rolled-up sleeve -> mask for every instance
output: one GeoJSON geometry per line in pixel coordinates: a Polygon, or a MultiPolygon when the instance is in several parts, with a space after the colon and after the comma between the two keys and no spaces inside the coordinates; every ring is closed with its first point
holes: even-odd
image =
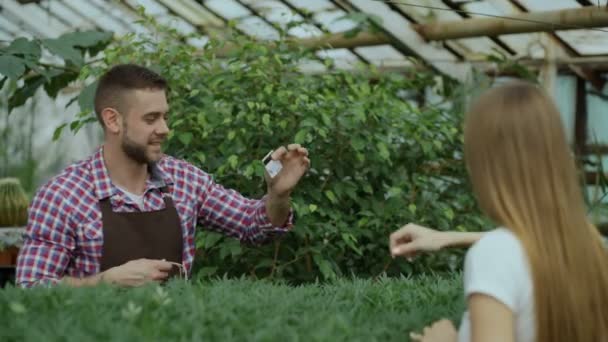
{"type": "Polygon", "coordinates": [[[28,222],[24,238],[24,244],[20,250],[17,263],[16,278],[17,285],[23,287],[31,287],[37,285],[52,285],[58,283],[65,272],[71,257],[71,252],[75,246],[74,230],[70,224],[70,214],[71,208],[67,203],[66,196],[58,186],[47,185],[41,188],[35,196],[28,211],[28,222]]]}
{"type": "Polygon", "coordinates": [[[198,215],[199,223],[205,227],[237,238],[241,241],[253,244],[259,244],[282,235],[287,232],[293,227],[294,221],[293,209],[290,209],[289,217],[283,225],[275,226],[271,223],[266,210],[266,198],[256,199],[250,199],[231,189],[227,189],[213,181],[209,176],[204,174],[203,189],[200,195],[200,209],[198,215]]]}

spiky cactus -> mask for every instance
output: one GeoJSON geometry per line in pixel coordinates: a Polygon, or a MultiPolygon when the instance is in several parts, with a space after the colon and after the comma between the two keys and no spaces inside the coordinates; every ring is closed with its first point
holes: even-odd
{"type": "Polygon", "coordinates": [[[27,221],[27,210],[29,203],[27,196],[18,179],[14,178],[4,178],[0,180],[0,227],[17,227],[26,225],[27,221]]]}

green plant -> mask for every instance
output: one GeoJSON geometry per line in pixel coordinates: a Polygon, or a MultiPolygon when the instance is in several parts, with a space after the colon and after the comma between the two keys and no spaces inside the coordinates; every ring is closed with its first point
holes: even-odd
{"type": "Polygon", "coordinates": [[[21,84],[10,91],[8,103],[8,113],[22,105],[35,94],[36,90],[42,87],[51,98],[55,98],[59,91],[78,78],[81,68],[85,65],[94,61],[90,60],[108,45],[112,38],[112,34],[108,32],[90,31],[67,33],[57,38],[49,39],[29,39],[22,37],[17,38],[7,45],[0,45],[0,75],[4,75],[0,80],[0,89],[2,89],[6,81],[10,81],[21,84]],[[42,55],[43,49],[63,61],[63,65],[59,64],[48,63],[42,55]]]}
{"type": "MultiPolygon", "coordinates": [[[[185,37],[148,19],[143,23],[155,33],[149,36],[132,34],[119,39],[104,51],[104,63],[86,65],[80,77],[99,76],[110,65],[129,62],[146,65],[160,72],[169,81],[170,125],[172,129],[166,148],[168,153],[191,162],[212,174],[217,182],[251,197],[264,195],[263,168],[260,159],[270,149],[293,142],[300,143],[309,149],[313,167],[298,186],[293,196],[293,206],[298,220],[293,232],[269,245],[251,248],[219,234],[203,230],[197,236],[197,275],[202,277],[224,274],[235,276],[246,274],[259,278],[277,277],[296,282],[354,274],[364,277],[375,277],[382,273],[393,274],[419,272],[429,267],[446,270],[459,268],[461,252],[448,252],[425,257],[417,264],[392,262],[387,251],[387,238],[390,232],[408,222],[417,222],[441,229],[478,230],[484,226],[468,186],[462,161],[462,107],[456,103],[467,91],[447,78],[438,77],[433,71],[386,75],[364,66],[355,72],[336,70],[331,60],[323,60],[329,72],[320,76],[300,72],[301,63],[316,58],[314,52],[300,47],[285,36],[271,43],[258,41],[234,31],[226,31],[224,37],[211,39],[203,50],[182,43],[185,37]],[[417,102],[420,93],[432,88],[447,100],[441,105],[417,102]]],[[[93,118],[89,107],[76,119],[85,121],[93,118]]]]}
{"type": "Polygon", "coordinates": [[[27,222],[27,209],[29,204],[29,200],[24,191],[18,179],[14,178],[4,178],[0,180],[0,227],[17,227],[24,226],[27,222]]]}
{"type": "Polygon", "coordinates": [[[0,340],[8,342],[19,341],[255,341],[408,341],[410,331],[418,331],[440,317],[447,317],[458,323],[464,308],[462,293],[461,276],[445,277],[432,276],[413,278],[380,279],[376,281],[357,279],[344,279],[325,284],[311,284],[295,287],[264,281],[236,280],[217,280],[199,283],[170,282],[165,287],[151,286],[127,290],[107,287],[85,288],[42,288],[23,290],[10,287],[0,290],[0,320],[4,329],[0,329],[0,340]],[[36,322],[36,329],[31,329],[32,322],[36,322]]]}

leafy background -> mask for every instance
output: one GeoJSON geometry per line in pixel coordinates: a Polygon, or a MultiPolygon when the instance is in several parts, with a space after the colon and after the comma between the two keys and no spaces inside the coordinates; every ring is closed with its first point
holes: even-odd
{"type": "MultiPolygon", "coordinates": [[[[471,91],[429,70],[406,74],[383,74],[368,65],[354,71],[340,71],[310,51],[300,47],[285,36],[275,42],[263,44],[233,30],[221,37],[212,39],[203,50],[182,43],[184,37],[148,18],[146,24],[158,33],[152,36],[128,35],[105,49],[103,63],[86,65],[80,77],[98,76],[110,65],[129,62],[146,65],[160,72],[170,83],[170,125],[173,130],[166,147],[169,154],[185,159],[212,174],[217,182],[251,197],[261,197],[265,191],[261,159],[270,149],[293,142],[301,144],[310,150],[312,168],[297,187],[292,200],[298,222],[293,232],[267,245],[251,247],[204,229],[196,238],[199,253],[196,268],[198,277],[247,274],[255,278],[281,278],[296,283],[351,275],[375,277],[381,274],[417,273],[430,267],[436,270],[454,270],[460,266],[460,252],[453,251],[426,257],[414,264],[392,262],[387,250],[388,234],[403,224],[413,221],[440,229],[477,230],[488,227],[479,214],[469,188],[462,162],[462,105],[471,91]],[[322,74],[302,73],[300,66],[311,60],[321,61],[332,71],[322,74]],[[429,88],[439,100],[434,102],[419,100],[429,88]]],[[[89,120],[90,112],[84,111],[79,120],[89,120]]]]}
{"type": "MultiPolygon", "coordinates": [[[[472,196],[462,161],[462,119],[467,101],[492,83],[494,77],[477,73],[469,82],[459,83],[422,65],[413,71],[387,74],[363,65],[354,70],[338,70],[332,62],[300,46],[284,33],[291,27],[278,28],[282,35],[276,42],[260,42],[231,28],[212,38],[203,50],[185,43],[186,37],[144,15],[141,23],[151,30],[151,35],[129,34],[117,38],[106,32],[74,32],[55,39],[31,40],[21,38],[0,49],[0,82],[8,91],[7,111],[22,105],[40,89],[54,99],[66,87],[78,87],[82,89],[67,105],[78,105],[82,111],[73,119],[56,128],[54,138],[60,138],[66,129],[76,132],[96,120],[91,110],[96,78],[110,66],[119,63],[136,63],[148,66],[162,74],[171,84],[169,93],[171,134],[166,145],[167,153],[187,160],[211,174],[217,182],[251,197],[261,197],[265,191],[261,158],[271,149],[294,142],[304,145],[310,151],[312,168],[299,184],[293,196],[293,206],[298,220],[293,232],[264,246],[248,246],[202,227],[196,238],[197,251],[195,278],[245,275],[255,278],[282,279],[295,284],[352,275],[369,278],[381,275],[416,274],[430,271],[451,271],[460,269],[463,251],[453,250],[422,256],[414,263],[396,262],[389,257],[387,240],[390,233],[405,223],[415,222],[442,230],[479,231],[493,227],[480,213],[472,196]],[[330,71],[320,74],[302,72],[302,65],[312,61],[323,63],[330,71]],[[43,57],[42,50],[54,57],[54,64],[43,57]]],[[[535,73],[500,55],[487,57],[502,69],[525,78],[534,79],[535,73]]],[[[363,29],[375,29],[368,17],[359,16],[360,26],[347,34],[355,35],[363,29]]],[[[2,158],[8,161],[15,155],[7,149],[2,158]]],[[[27,185],[32,192],[34,181],[31,176],[27,185]]],[[[21,165],[27,171],[31,157],[21,165]]]]}

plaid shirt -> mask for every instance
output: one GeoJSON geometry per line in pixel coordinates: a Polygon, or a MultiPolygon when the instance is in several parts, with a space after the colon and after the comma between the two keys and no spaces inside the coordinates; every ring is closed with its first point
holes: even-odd
{"type": "MultiPolygon", "coordinates": [[[[88,159],[72,165],[39,189],[29,209],[28,224],[18,259],[16,281],[18,285],[27,287],[39,284],[55,284],[65,275],[73,277],[91,276],[99,272],[103,242],[102,215],[98,201],[109,197],[114,212],[135,212],[140,208],[124,193],[112,183],[103,160],[102,147],[97,152],[88,159]]],[[[180,218],[183,235],[183,264],[190,273],[195,253],[195,234],[197,223],[205,227],[237,238],[245,242],[260,243],[273,236],[283,234],[293,226],[293,212],[283,227],[273,227],[267,216],[264,200],[249,199],[232,190],[228,190],[213,182],[209,175],[189,163],[165,155],[152,169],[152,176],[146,182],[143,211],[152,211],[165,208],[160,188],[167,185],[180,218]]]]}

